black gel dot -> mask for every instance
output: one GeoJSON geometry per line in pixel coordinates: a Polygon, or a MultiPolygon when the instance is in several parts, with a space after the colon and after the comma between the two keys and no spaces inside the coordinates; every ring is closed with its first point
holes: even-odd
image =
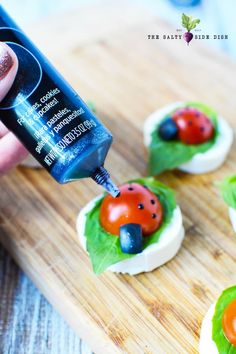
{"type": "Polygon", "coordinates": [[[144,205],[141,203],[138,204],[138,209],[142,209],[140,210],[144,209],[144,205]]]}
{"type": "Polygon", "coordinates": [[[152,216],[152,217],[154,220],[157,216],[157,214],[153,213],[152,216]]]}
{"type": "Polygon", "coordinates": [[[128,189],[129,190],[131,191],[135,189],[131,186],[129,186],[128,189]]]}
{"type": "Polygon", "coordinates": [[[153,204],[155,204],[155,200],[153,199],[150,200],[151,204],[155,205],[153,204]]]}

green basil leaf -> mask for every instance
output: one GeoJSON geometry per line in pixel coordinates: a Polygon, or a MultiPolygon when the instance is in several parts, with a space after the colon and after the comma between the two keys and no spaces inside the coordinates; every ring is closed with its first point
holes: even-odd
{"type": "MultiPolygon", "coordinates": [[[[106,270],[109,266],[125,259],[133,257],[134,255],[125,254],[121,251],[119,237],[106,232],[101,225],[99,221],[100,209],[103,198],[97,202],[91,211],[86,214],[86,223],[85,227],[86,247],[92,263],[93,269],[96,274],[99,274],[106,270]]],[[[150,236],[144,238],[144,243],[143,245],[144,249],[148,246],[158,241],[161,234],[171,221],[173,214],[173,212],[176,207],[175,195],[172,190],[160,182],[155,180],[156,179],[150,177],[148,178],[142,178],[129,181],[145,185],[154,193],[157,195],[162,205],[164,213],[163,221],[160,228],[150,236]]]]}
{"type": "Polygon", "coordinates": [[[236,209],[236,175],[231,176],[227,177],[223,180],[223,181],[218,184],[219,187],[224,200],[229,206],[235,209],[236,209]]]}
{"type": "MultiPolygon", "coordinates": [[[[151,142],[148,149],[149,151],[148,168],[149,174],[154,176],[167,170],[171,170],[176,168],[182,164],[187,162],[192,159],[192,157],[198,153],[203,153],[210,149],[214,145],[218,135],[217,114],[211,109],[207,106],[201,103],[193,102],[189,102],[182,107],[193,107],[204,113],[212,122],[214,126],[215,132],[214,137],[210,140],[202,144],[191,145],[185,144],[178,140],[169,141],[165,141],[159,137],[158,132],[158,128],[160,124],[158,124],[154,130],[151,135],[151,142]]],[[[173,113],[172,110],[167,116],[163,117],[163,121],[173,113]]]]}
{"type": "Polygon", "coordinates": [[[94,102],[92,101],[87,101],[86,103],[88,107],[89,107],[92,112],[96,113],[96,106],[94,102]]]}
{"type": "Polygon", "coordinates": [[[230,344],[228,340],[226,338],[223,331],[222,324],[222,317],[226,308],[232,301],[236,299],[236,286],[232,286],[234,287],[229,288],[224,291],[223,292],[216,303],[214,315],[212,319],[212,338],[215,343],[220,354],[236,354],[236,347],[230,344]]]}

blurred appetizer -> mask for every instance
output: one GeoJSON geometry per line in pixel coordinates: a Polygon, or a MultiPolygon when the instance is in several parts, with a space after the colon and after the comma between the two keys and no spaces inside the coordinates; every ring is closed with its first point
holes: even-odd
{"type": "Polygon", "coordinates": [[[217,302],[212,305],[209,309],[203,320],[201,329],[199,347],[199,354],[235,354],[236,352],[236,285],[223,291],[217,302]]]}
{"type": "Polygon", "coordinates": [[[89,107],[92,112],[96,113],[96,106],[94,102],[90,100],[86,102],[87,106],[89,107]]]}
{"type": "Polygon", "coordinates": [[[21,165],[26,167],[35,168],[42,168],[42,166],[33,156],[29,154],[26,158],[26,159],[21,162],[21,165]]]}
{"type": "Polygon", "coordinates": [[[234,230],[236,233],[236,174],[232,176],[226,177],[219,185],[224,201],[225,201],[229,208],[229,217],[231,221],[234,230]]]}
{"type": "Polygon", "coordinates": [[[143,178],[132,181],[120,186],[120,194],[116,199],[108,195],[101,195],[90,202],[80,211],[77,221],[77,230],[82,247],[88,252],[91,260],[94,272],[98,274],[106,270],[122,273],[136,274],[151,271],[165,263],[175,256],[179,249],[184,237],[184,230],[182,222],[182,217],[180,209],[176,204],[174,193],[170,188],[152,178],[143,178]]]}
{"type": "Polygon", "coordinates": [[[196,174],[206,173],[214,170],[222,165],[229,151],[233,141],[233,131],[227,122],[213,110],[204,104],[195,102],[180,102],[169,105],[151,114],[147,119],[144,126],[144,142],[148,149],[149,153],[149,175],[156,175],[164,171],[177,168],[185,172],[196,174]]]}

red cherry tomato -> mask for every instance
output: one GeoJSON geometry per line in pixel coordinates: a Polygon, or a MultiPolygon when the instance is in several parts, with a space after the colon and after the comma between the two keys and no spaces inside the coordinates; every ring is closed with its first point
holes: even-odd
{"type": "Polygon", "coordinates": [[[186,108],[181,108],[173,113],[172,118],[176,123],[178,128],[178,136],[181,141],[186,144],[201,144],[209,140],[213,137],[214,133],[214,127],[211,121],[205,114],[194,108],[188,107],[186,108]]]}
{"type": "Polygon", "coordinates": [[[120,197],[114,198],[108,195],[102,201],[100,212],[100,222],[103,228],[108,232],[115,235],[119,235],[120,226],[129,223],[135,223],[140,224],[142,228],[143,236],[149,235],[158,229],[161,225],[163,214],[162,206],[156,195],[148,189],[148,188],[137,183],[133,183],[129,184],[126,184],[120,187],[120,197]]]}
{"type": "Polygon", "coordinates": [[[233,300],[226,308],[224,311],[222,319],[222,323],[223,331],[225,336],[232,345],[236,346],[236,300],[233,300]]]}

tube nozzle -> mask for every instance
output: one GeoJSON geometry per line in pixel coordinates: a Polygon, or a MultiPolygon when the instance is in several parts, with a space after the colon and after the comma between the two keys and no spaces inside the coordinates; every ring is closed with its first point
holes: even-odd
{"type": "Polygon", "coordinates": [[[100,185],[110,194],[114,197],[118,197],[120,194],[119,188],[114,184],[110,177],[110,175],[106,169],[102,166],[98,168],[97,168],[91,177],[96,183],[100,185]]]}

